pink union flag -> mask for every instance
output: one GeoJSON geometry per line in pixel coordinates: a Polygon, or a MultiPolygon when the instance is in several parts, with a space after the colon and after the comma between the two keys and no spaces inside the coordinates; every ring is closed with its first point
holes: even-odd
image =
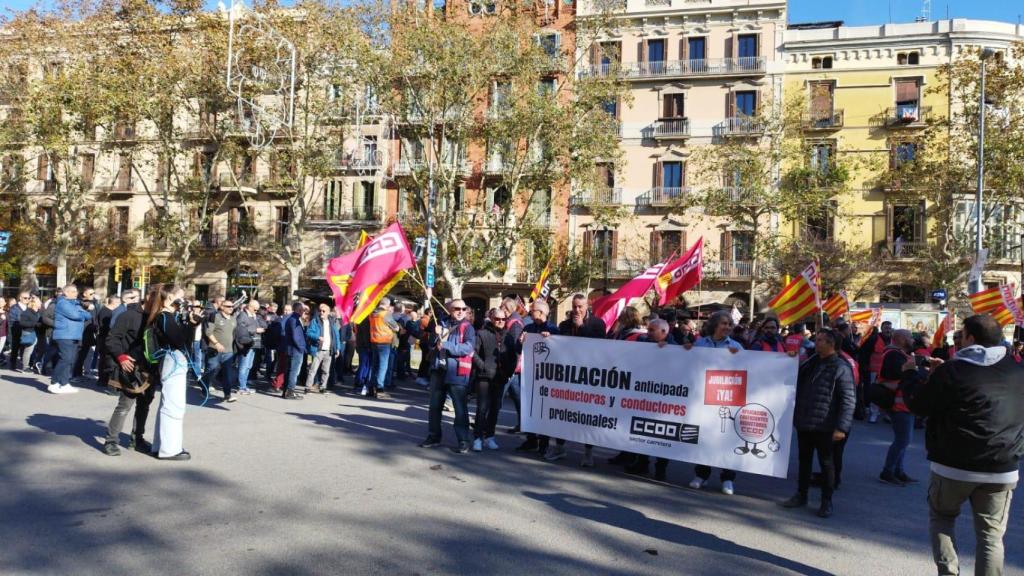
{"type": "Polygon", "coordinates": [[[664,262],[646,269],[643,273],[629,281],[613,294],[604,297],[596,301],[593,306],[593,314],[605,323],[606,331],[610,330],[619,315],[632,299],[643,297],[652,286],[665,266],[664,262]]]}

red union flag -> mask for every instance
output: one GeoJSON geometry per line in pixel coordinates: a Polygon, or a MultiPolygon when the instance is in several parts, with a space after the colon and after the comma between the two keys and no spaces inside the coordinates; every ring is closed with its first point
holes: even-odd
{"type": "Polygon", "coordinates": [[[400,224],[394,223],[379,235],[355,250],[331,260],[328,265],[325,276],[335,298],[337,313],[343,322],[361,322],[371,313],[381,298],[404,276],[404,271],[415,266],[415,261],[400,224]]]}
{"type": "Polygon", "coordinates": [[[703,239],[699,238],[686,254],[677,260],[666,265],[655,283],[655,289],[659,296],[659,305],[664,306],[668,303],[673,301],[680,295],[700,283],[702,276],[702,249],[703,239]]]}
{"type": "Polygon", "coordinates": [[[649,268],[642,273],[625,284],[617,291],[594,302],[593,307],[593,314],[604,322],[607,330],[611,329],[619,315],[632,299],[643,297],[655,282],[664,267],[663,262],[649,268]]]}

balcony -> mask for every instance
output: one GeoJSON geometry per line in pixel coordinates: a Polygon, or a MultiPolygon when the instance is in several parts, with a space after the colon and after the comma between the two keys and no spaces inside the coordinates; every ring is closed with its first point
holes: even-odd
{"type": "Polygon", "coordinates": [[[733,280],[750,280],[752,277],[753,263],[750,261],[706,261],[704,264],[704,273],[708,276],[715,279],[728,281],[733,280]]]}
{"type": "Polygon", "coordinates": [[[752,117],[735,117],[726,119],[712,128],[713,138],[746,137],[753,137],[762,135],[764,132],[764,127],[763,123],[752,117]]]}
{"type": "Polygon", "coordinates": [[[504,160],[500,158],[491,158],[486,161],[484,168],[484,173],[488,175],[500,175],[506,170],[506,166],[504,160]]]}
{"type": "Polygon", "coordinates": [[[928,243],[924,241],[894,241],[886,242],[885,249],[886,251],[885,256],[887,260],[914,260],[928,258],[930,253],[928,243]]]}
{"type": "Polygon", "coordinates": [[[637,206],[652,207],[664,207],[671,206],[686,196],[689,191],[689,187],[657,187],[649,190],[637,198],[636,202],[637,206]]]}
{"type": "Polygon", "coordinates": [[[378,170],[383,167],[383,152],[380,150],[363,150],[359,152],[343,155],[335,160],[335,169],[343,171],[369,171],[378,170]]]}
{"type": "Polygon", "coordinates": [[[357,207],[348,212],[334,211],[325,211],[319,218],[310,220],[310,228],[319,229],[341,227],[349,223],[381,222],[383,211],[380,207],[357,207]]]}
{"type": "Polygon", "coordinates": [[[593,206],[609,206],[621,204],[622,198],[622,188],[604,188],[606,189],[584,191],[574,195],[570,199],[570,208],[581,208],[593,206]]]}
{"type": "MultiPolygon", "coordinates": [[[[674,78],[763,75],[766,70],[766,59],[762,57],[743,57],[739,58],[697,59],[624,63],[621,67],[621,73],[624,78],[634,80],[641,80],[653,78],[674,78]]],[[[612,67],[608,65],[598,65],[584,71],[581,76],[604,76],[611,73],[612,67]]]]}
{"type": "Polygon", "coordinates": [[[932,110],[931,106],[915,106],[900,106],[889,108],[883,113],[876,117],[876,121],[887,128],[891,129],[920,128],[926,126],[932,110]]]}
{"type": "Polygon", "coordinates": [[[844,110],[834,110],[830,113],[815,113],[805,115],[802,119],[802,126],[805,131],[827,131],[841,129],[844,125],[844,110]]]}
{"type": "Polygon", "coordinates": [[[669,140],[686,139],[690,137],[690,124],[688,119],[684,118],[682,119],[666,119],[657,121],[654,125],[654,139],[659,140],[669,140]]]}
{"type": "Polygon", "coordinates": [[[246,189],[255,190],[260,183],[259,179],[253,174],[244,174],[236,175],[229,173],[220,173],[218,179],[221,190],[246,189]]]}
{"type": "Polygon", "coordinates": [[[258,249],[258,236],[255,230],[249,229],[244,230],[240,229],[236,231],[225,233],[213,232],[207,233],[200,236],[197,248],[205,250],[258,249]]]}

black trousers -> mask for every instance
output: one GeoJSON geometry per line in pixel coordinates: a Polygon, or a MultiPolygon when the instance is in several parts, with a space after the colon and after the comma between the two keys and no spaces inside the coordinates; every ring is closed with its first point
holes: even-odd
{"type": "Polygon", "coordinates": [[[834,451],[834,444],[832,438],[833,431],[797,431],[799,461],[798,492],[803,495],[807,495],[809,491],[814,454],[817,453],[822,473],[822,498],[828,500],[832,498],[836,475],[833,457],[834,451]]]}
{"type": "Polygon", "coordinates": [[[835,479],[833,486],[839,486],[841,482],[841,476],[843,465],[843,457],[846,445],[849,438],[849,434],[848,432],[842,441],[834,442],[833,451],[833,461],[835,473],[834,477],[835,479]]]}
{"type": "Polygon", "coordinates": [[[11,354],[8,364],[8,367],[13,370],[19,368],[20,362],[20,354],[22,347],[20,341],[21,339],[22,329],[19,324],[16,323],[10,326],[9,338],[11,354]]]}
{"type": "Polygon", "coordinates": [[[501,403],[505,382],[500,379],[480,378],[477,382],[477,407],[474,425],[474,437],[478,439],[486,439],[494,436],[497,422],[501,407],[501,403]]]}
{"type": "MultiPolygon", "coordinates": [[[[710,478],[712,471],[711,467],[704,465],[695,465],[695,475],[705,481],[710,478]]],[[[734,481],[736,476],[736,472],[732,470],[722,469],[720,473],[720,481],[734,481]]]]}

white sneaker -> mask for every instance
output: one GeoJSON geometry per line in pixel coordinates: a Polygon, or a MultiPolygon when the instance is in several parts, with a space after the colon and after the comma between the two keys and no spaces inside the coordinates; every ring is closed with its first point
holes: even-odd
{"type": "Polygon", "coordinates": [[[79,389],[70,384],[65,384],[59,387],[57,393],[62,394],[69,394],[78,393],[79,389]]]}
{"type": "Polygon", "coordinates": [[[367,386],[363,386],[360,393],[361,396],[368,396],[369,392],[368,388],[367,386]]]}
{"type": "Polygon", "coordinates": [[[493,436],[485,439],[485,446],[490,450],[499,450],[500,447],[495,440],[493,436]]]}
{"type": "Polygon", "coordinates": [[[61,386],[59,384],[53,383],[47,387],[48,392],[56,394],[59,394],[61,386]]]}
{"type": "Polygon", "coordinates": [[[721,492],[726,495],[734,495],[734,486],[732,481],[725,480],[727,481],[723,481],[721,488],[721,492]]]}
{"type": "Polygon", "coordinates": [[[564,446],[555,445],[550,447],[544,457],[545,460],[550,461],[556,461],[562,459],[566,457],[566,451],[564,446]]]}
{"type": "Polygon", "coordinates": [[[475,452],[481,452],[483,448],[482,440],[478,438],[473,440],[472,449],[475,452]]]}
{"type": "Polygon", "coordinates": [[[698,477],[694,477],[689,484],[689,488],[696,490],[699,490],[703,488],[706,482],[706,481],[698,477]]]}

